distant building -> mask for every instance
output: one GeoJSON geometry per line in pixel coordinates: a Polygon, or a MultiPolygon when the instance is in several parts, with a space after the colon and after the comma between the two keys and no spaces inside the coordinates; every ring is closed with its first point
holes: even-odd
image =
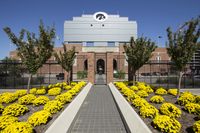
{"type": "MultiPolygon", "coordinates": [[[[73,73],[76,73],[80,71],[84,71],[84,70],[88,72],[88,80],[93,83],[95,82],[95,74],[101,73],[106,75],[106,83],[113,81],[113,74],[114,70],[121,70],[127,73],[128,64],[125,59],[123,44],[128,43],[131,37],[137,38],[137,21],[131,21],[126,17],[121,17],[118,15],[109,15],[104,12],[98,12],[90,15],[85,15],[85,14],[80,17],[75,17],[74,16],[72,20],[68,20],[64,22],[64,42],[68,50],[74,46],[75,46],[77,54],[73,68],[73,73]]],[[[166,51],[166,48],[157,48],[153,53],[151,60],[155,60],[159,62],[164,60],[169,61],[169,57],[166,51]]],[[[60,69],[58,69],[59,66],[56,67],[50,70],[59,73],[60,69]]],[[[10,57],[16,57],[16,50],[10,53],[10,57]]],[[[53,49],[56,51],[63,50],[62,47],[58,47],[53,49]]],[[[50,60],[55,60],[53,56],[50,60]]],[[[43,72],[47,68],[42,68],[43,72]]]]}

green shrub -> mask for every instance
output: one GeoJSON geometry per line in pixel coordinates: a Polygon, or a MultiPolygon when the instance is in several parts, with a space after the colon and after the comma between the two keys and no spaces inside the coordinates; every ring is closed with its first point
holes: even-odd
{"type": "Polygon", "coordinates": [[[162,132],[169,133],[177,133],[179,132],[181,128],[181,124],[174,118],[170,118],[169,116],[163,115],[157,115],[153,120],[153,124],[154,128],[156,128],[162,132]]]}
{"type": "Polygon", "coordinates": [[[44,110],[48,111],[52,114],[56,113],[62,109],[63,108],[63,104],[59,101],[57,100],[53,100],[48,102],[44,105],[44,110]]]}
{"type": "Polygon", "coordinates": [[[32,125],[26,122],[16,122],[12,124],[11,124],[5,128],[2,132],[3,133],[34,133],[33,128],[34,127],[30,126],[32,125]]]}
{"type": "Polygon", "coordinates": [[[198,121],[196,121],[193,125],[193,130],[195,133],[199,133],[200,131],[200,120],[198,121]]]}
{"type": "Polygon", "coordinates": [[[150,100],[152,103],[163,103],[165,100],[162,96],[158,95],[154,95],[156,96],[152,96],[150,100]]]}
{"type": "Polygon", "coordinates": [[[117,72],[113,74],[114,78],[125,79],[125,72],[121,70],[119,71],[117,71],[117,72]]]}
{"type": "Polygon", "coordinates": [[[10,115],[6,115],[4,116],[0,116],[0,131],[4,129],[9,125],[13,123],[18,122],[18,118],[10,115]]]}
{"type": "Polygon", "coordinates": [[[50,101],[48,97],[46,96],[39,96],[39,97],[35,99],[32,103],[34,104],[32,105],[38,106],[39,105],[43,105],[47,103],[49,101],[50,101]]]}
{"type": "Polygon", "coordinates": [[[160,112],[165,115],[169,115],[168,116],[173,118],[178,117],[180,117],[182,112],[181,111],[181,110],[171,103],[163,103],[160,108],[160,112]]]}
{"type": "Polygon", "coordinates": [[[27,106],[18,104],[19,103],[15,103],[13,104],[12,104],[6,107],[5,108],[2,114],[4,115],[8,115],[17,116],[22,115],[29,110],[27,106]]]}
{"type": "Polygon", "coordinates": [[[24,105],[32,104],[33,100],[37,99],[35,98],[37,97],[33,94],[28,94],[18,99],[18,103],[21,104],[26,104],[24,105]]]}
{"type": "Polygon", "coordinates": [[[41,111],[36,112],[31,115],[28,119],[28,123],[32,124],[34,127],[37,126],[41,125],[42,124],[46,124],[49,120],[51,117],[51,113],[45,110],[41,110],[41,111]]]}
{"type": "Polygon", "coordinates": [[[82,79],[87,78],[87,71],[83,70],[85,71],[78,71],[77,73],[77,77],[78,79],[82,79]]]}
{"type": "Polygon", "coordinates": [[[140,112],[139,112],[142,117],[144,118],[148,117],[153,118],[157,115],[158,115],[159,112],[158,109],[153,106],[149,104],[150,105],[144,106],[143,106],[140,108],[140,112]]]}
{"type": "Polygon", "coordinates": [[[55,87],[49,90],[48,91],[48,95],[53,95],[51,96],[59,95],[61,92],[61,88],[59,87],[55,87]]]}

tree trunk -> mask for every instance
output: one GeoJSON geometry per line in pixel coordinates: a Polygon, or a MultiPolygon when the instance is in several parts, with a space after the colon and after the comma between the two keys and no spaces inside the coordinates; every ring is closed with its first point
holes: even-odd
{"type": "Polygon", "coordinates": [[[28,84],[27,88],[27,92],[29,95],[30,89],[30,84],[32,76],[32,74],[29,74],[28,84]]]}
{"type": "Polygon", "coordinates": [[[133,81],[133,69],[128,63],[128,80],[129,82],[133,81]]]}
{"type": "Polygon", "coordinates": [[[181,84],[181,80],[184,73],[185,72],[180,71],[179,74],[179,81],[178,86],[177,99],[179,98],[180,94],[181,84]]]}
{"type": "Polygon", "coordinates": [[[70,85],[70,71],[68,71],[67,78],[67,84],[70,85]]]}
{"type": "Polygon", "coordinates": [[[133,71],[133,78],[132,82],[133,80],[133,85],[135,85],[136,79],[136,71],[133,71]]]}

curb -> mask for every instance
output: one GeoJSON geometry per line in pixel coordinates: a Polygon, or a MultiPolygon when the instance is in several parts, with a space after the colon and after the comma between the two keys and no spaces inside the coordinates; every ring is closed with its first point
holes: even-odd
{"type": "Polygon", "coordinates": [[[45,132],[46,133],[66,133],[68,130],[75,117],[83,102],[92,86],[91,82],[90,84],[89,82],[82,90],[78,95],[68,106],[60,115],[51,125],[45,132]]]}
{"type": "Polygon", "coordinates": [[[152,132],[138,115],[126,100],[117,89],[112,83],[109,83],[109,87],[118,106],[121,112],[128,127],[131,133],[152,133],[152,132]]]}

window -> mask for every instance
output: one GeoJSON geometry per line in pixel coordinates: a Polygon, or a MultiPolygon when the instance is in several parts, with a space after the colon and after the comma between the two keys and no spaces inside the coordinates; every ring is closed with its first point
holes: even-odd
{"type": "Polygon", "coordinates": [[[94,46],[94,42],[86,42],[86,46],[94,46]]]}
{"type": "Polygon", "coordinates": [[[156,56],[156,61],[159,62],[160,62],[161,58],[160,56],[156,56]]]}
{"type": "Polygon", "coordinates": [[[115,46],[115,42],[107,42],[107,46],[110,47],[111,47],[115,46]]]}

